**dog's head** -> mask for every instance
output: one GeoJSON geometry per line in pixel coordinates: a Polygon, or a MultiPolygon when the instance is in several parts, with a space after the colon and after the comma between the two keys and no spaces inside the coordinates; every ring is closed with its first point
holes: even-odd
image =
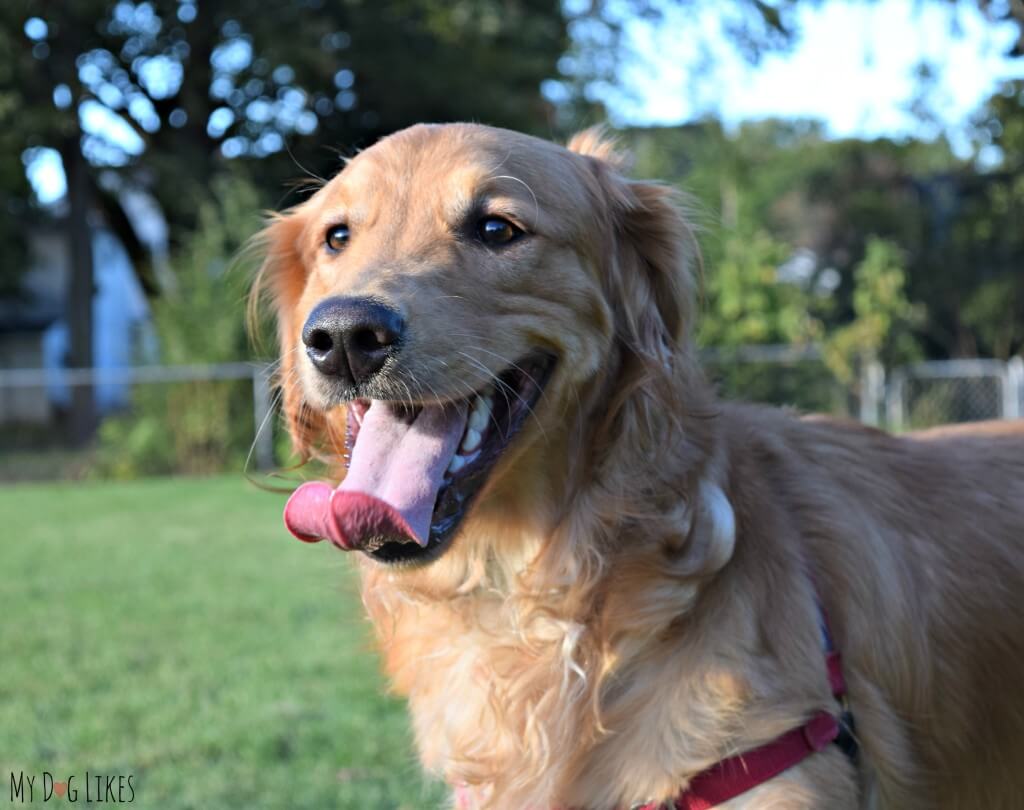
{"type": "Polygon", "coordinates": [[[298,450],[347,459],[345,480],[337,490],[321,485],[301,487],[285,512],[290,529],[304,539],[328,537],[344,548],[359,548],[382,562],[426,563],[445,553],[463,526],[501,516],[544,531],[565,517],[566,503],[595,481],[620,495],[629,495],[630,464],[657,466],[660,449],[680,439],[674,430],[682,416],[692,310],[692,238],[666,187],[627,181],[609,143],[592,131],[576,137],[566,148],[510,131],[460,124],[417,126],[394,134],[361,153],[309,200],[274,220],[265,232],[268,257],[261,277],[276,304],[282,353],[281,376],[287,420],[298,450]]]}

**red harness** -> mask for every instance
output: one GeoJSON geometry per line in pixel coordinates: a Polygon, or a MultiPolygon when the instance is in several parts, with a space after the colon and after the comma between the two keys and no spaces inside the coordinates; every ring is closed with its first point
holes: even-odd
{"type": "MultiPolygon", "coordinates": [[[[720,761],[691,779],[688,788],[672,801],[673,810],[709,810],[764,783],[835,742],[851,760],[856,760],[857,746],[853,733],[853,721],[846,702],[846,685],[839,653],[835,647],[825,610],[819,603],[822,638],[828,676],[832,693],[843,707],[839,719],[825,710],[816,713],[804,724],[763,745],[720,761]]],[[[658,810],[663,806],[657,803],[647,803],[633,810],[658,810]]]]}

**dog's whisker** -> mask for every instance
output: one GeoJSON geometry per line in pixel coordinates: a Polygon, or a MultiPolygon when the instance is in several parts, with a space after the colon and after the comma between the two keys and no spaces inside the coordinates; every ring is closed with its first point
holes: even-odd
{"type": "Polygon", "coordinates": [[[530,374],[519,365],[501,354],[474,344],[471,348],[478,351],[485,352],[493,356],[502,362],[506,368],[513,368],[518,371],[529,380],[537,387],[541,387],[539,381],[530,374]]]}
{"type": "Polygon", "coordinates": [[[494,176],[494,175],[508,160],[511,157],[513,149],[509,148],[506,153],[506,154],[498,164],[491,168],[490,172],[490,176],[494,176]]]}
{"type": "MultiPolygon", "coordinates": [[[[247,452],[242,473],[248,480],[252,474],[250,467],[255,451],[265,429],[272,429],[272,419],[278,412],[284,395],[283,390],[279,389],[272,395],[269,407],[266,413],[258,426],[253,439],[247,452]]],[[[267,474],[274,472],[270,471],[267,474]]]]}
{"type": "Polygon", "coordinates": [[[535,209],[535,221],[539,221],[539,202],[537,196],[528,183],[517,177],[510,175],[494,175],[491,179],[507,179],[521,184],[530,194],[533,200],[535,209]]]}

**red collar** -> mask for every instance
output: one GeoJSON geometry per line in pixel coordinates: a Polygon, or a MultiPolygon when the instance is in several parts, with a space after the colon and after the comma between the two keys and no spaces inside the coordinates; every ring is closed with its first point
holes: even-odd
{"type": "MultiPolygon", "coordinates": [[[[692,778],[687,789],[674,799],[671,807],[675,810],[709,810],[766,782],[834,742],[853,760],[856,756],[856,743],[853,736],[853,724],[846,702],[846,686],[839,652],[835,648],[826,613],[819,603],[823,649],[831,691],[844,709],[838,719],[825,710],[816,713],[804,724],[761,746],[722,760],[692,778]]],[[[662,805],[651,803],[640,806],[637,810],[658,810],[662,805]]]]}

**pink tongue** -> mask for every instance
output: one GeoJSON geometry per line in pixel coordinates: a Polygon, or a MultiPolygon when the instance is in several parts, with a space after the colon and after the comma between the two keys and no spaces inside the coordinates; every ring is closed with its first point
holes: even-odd
{"type": "Polygon", "coordinates": [[[377,536],[400,541],[411,540],[422,546],[427,545],[432,514],[445,471],[455,452],[466,424],[466,405],[425,406],[411,423],[398,417],[391,406],[374,400],[363,418],[352,453],[352,458],[346,478],[336,490],[321,482],[306,483],[295,491],[286,505],[284,517],[287,528],[300,540],[315,541],[326,537],[344,549],[361,548],[377,536]]]}

